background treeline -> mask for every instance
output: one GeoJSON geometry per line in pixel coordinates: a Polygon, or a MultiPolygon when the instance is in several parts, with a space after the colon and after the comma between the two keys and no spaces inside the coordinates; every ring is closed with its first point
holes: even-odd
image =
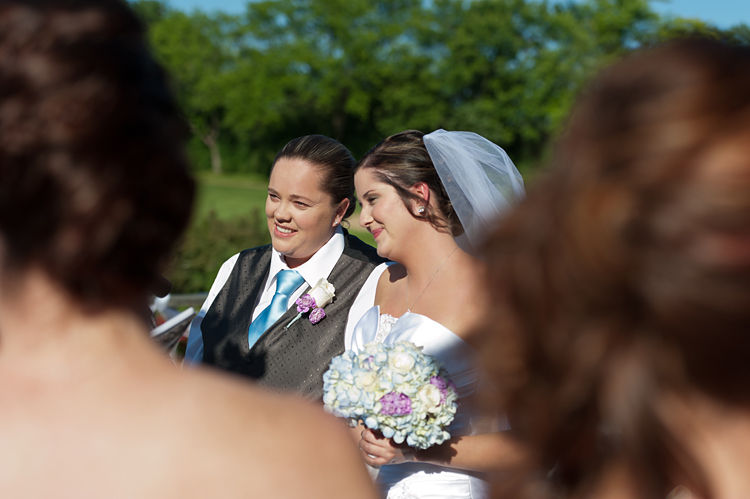
{"type": "MultiPolygon", "coordinates": [[[[147,23],[153,50],[169,71],[193,134],[189,149],[195,171],[265,178],[275,154],[292,137],[318,132],[341,140],[358,158],[385,136],[411,127],[427,132],[440,128],[475,131],[505,148],[526,176],[543,161],[549,142],[562,123],[579,89],[596,70],[628,51],[682,35],[701,34],[750,45],[750,28],[743,24],[724,30],[699,21],[660,17],[651,7],[651,0],[591,0],[560,2],[515,0],[271,0],[248,3],[245,15],[177,11],[156,0],[136,0],[131,3],[147,23]]],[[[240,249],[267,242],[262,212],[244,217],[226,217],[219,213],[197,217],[170,275],[178,292],[207,291],[220,262],[240,249]]]]}
{"type": "Polygon", "coordinates": [[[561,3],[515,0],[279,0],[248,3],[246,15],[189,13],[173,10],[154,0],[139,0],[133,4],[149,23],[152,47],[170,72],[195,136],[192,151],[195,168],[229,172],[252,172],[266,174],[275,152],[292,137],[317,132],[342,140],[358,157],[386,135],[411,127],[427,132],[439,128],[474,131],[503,146],[521,166],[533,165],[539,160],[549,139],[564,118],[577,91],[593,71],[631,49],[687,33],[700,33],[750,43],[750,29],[743,24],[725,31],[700,22],[661,18],[651,9],[649,0],[595,0],[561,3]]]}

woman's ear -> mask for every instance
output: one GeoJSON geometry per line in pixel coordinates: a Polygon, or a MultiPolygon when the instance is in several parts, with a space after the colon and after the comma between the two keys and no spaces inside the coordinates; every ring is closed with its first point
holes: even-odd
{"type": "Polygon", "coordinates": [[[426,211],[430,201],[430,192],[429,188],[425,182],[420,182],[413,185],[410,190],[424,201],[414,202],[417,204],[416,209],[419,214],[423,213],[426,211]],[[421,212],[418,208],[422,207],[421,212]]]}
{"type": "Polygon", "coordinates": [[[338,205],[335,210],[335,215],[333,223],[333,227],[338,226],[342,221],[350,205],[350,199],[343,199],[338,205]]]}

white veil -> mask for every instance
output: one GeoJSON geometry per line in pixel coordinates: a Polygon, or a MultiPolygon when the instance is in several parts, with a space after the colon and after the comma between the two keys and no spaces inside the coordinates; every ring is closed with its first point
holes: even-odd
{"type": "Polygon", "coordinates": [[[525,196],[523,181],[522,177],[505,151],[494,143],[473,132],[449,131],[439,129],[423,137],[426,148],[461,223],[466,233],[456,238],[457,243],[466,251],[473,254],[489,234],[498,218],[504,213],[519,203],[525,196]]]}

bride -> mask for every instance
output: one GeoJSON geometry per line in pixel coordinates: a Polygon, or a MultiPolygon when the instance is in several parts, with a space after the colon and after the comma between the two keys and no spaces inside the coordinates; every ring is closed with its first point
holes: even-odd
{"type": "Polygon", "coordinates": [[[510,159],[501,148],[474,133],[437,131],[427,135],[411,130],[390,136],[370,150],[358,164],[355,175],[356,190],[362,207],[360,222],[375,238],[379,255],[398,263],[384,264],[376,269],[365,284],[350,312],[350,317],[363,316],[347,333],[347,348],[357,351],[369,342],[380,341],[389,344],[404,340],[413,342],[444,365],[458,389],[461,403],[458,414],[449,429],[453,439],[442,445],[419,451],[404,445],[398,445],[376,432],[361,428],[360,450],[366,464],[380,468],[378,482],[386,496],[393,499],[430,498],[484,498],[487,494],[487,473],[511,469],[523,460],[523,452],[499,429],[507,429],[495,419],[480,417],[476,397],[480,379],[478,353],[471,345],[471,335],[491,298],[482,288],[484,264],[471,255],[496,217],[523,197],[523,180],[510,159]]]}

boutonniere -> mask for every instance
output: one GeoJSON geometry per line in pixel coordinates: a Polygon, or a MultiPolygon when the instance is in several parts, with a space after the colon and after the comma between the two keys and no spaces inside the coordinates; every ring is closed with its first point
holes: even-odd
{"type": "Polygon", "coordinates": [[[322,277],[309,292],[296,300],[298,315],[284,327],[287,329],[294,323],[302,317],[302,315],[309,312],[308,319],[312,324],[316,324],[322,320],[326,315],[324,311],[324,307],[331,303],[335,295],[335,290],[334,286],[322,277]]]}

